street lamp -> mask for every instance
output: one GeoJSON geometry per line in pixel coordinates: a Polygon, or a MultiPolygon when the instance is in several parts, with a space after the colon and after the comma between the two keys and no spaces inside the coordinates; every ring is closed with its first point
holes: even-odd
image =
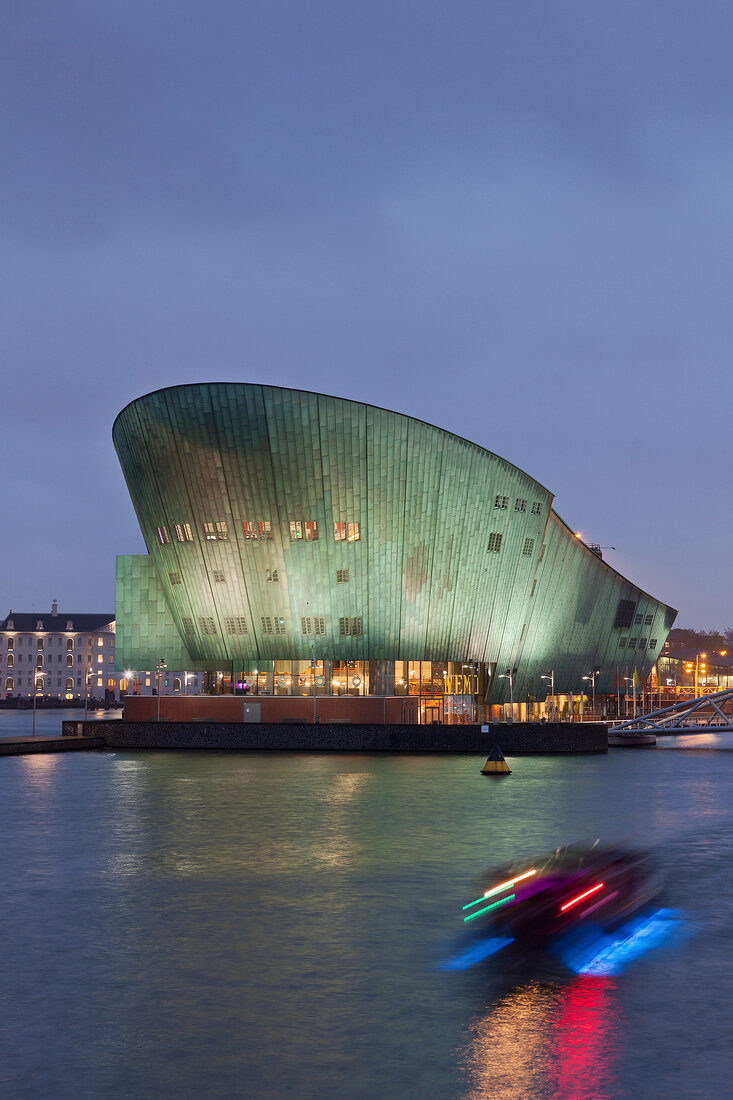
{"type": "Polygon", "coordinates": [[[583,677],[583,680],[590,680],[592,683],[592,715],[595,719],[595,691],[596,679],[600,671],[600,667],[595,666],[591,674],[583,677]]]}
{"type": "Polygon", "coordinates": [[[166,668],[166,663],[165,659],[161,657],[158,661],[156,667],[157,697],[157,721],[160,721],[160,696],[161,692],[160,683],[160,672],[166,668]]]}
{"type": "Polygon", "coordinates": [[[631,681],[632,683],[633,715],[635,719],[637,715],[636,698],[636,669],[633,677],[624,676],[624,681],[631,681]]]}
{"type": "Polygon", "coordinates": [[[88,716],[89,688],[90,678],[93,676],[94,672],[93,666],[86,670],[85,677],[85,721],[88,716]]]}
{"type": "Polygon", "coordinates": [[[32,732],[32,736],[35,737],[36,709],[36,701],[38,689],[38,680],[41,679],[41,687],[44,673],[37,670],[34,670],[33,693],[33,713],[32,732]]]}
{"type": "Polygon", "coordinates": [[[512,669],[507,668],[507,669],[505,674],[500,674],[499,678],[509,678],[510,696],[511,719],[513,723],[514,718],[513,703],[513,678],[517,672],[517,668],[515,667],[512,669]]]}
{"type": "Polygon", "coordinates": [[[551,680],[551,691],[552,703],[553,715],[554,717],[555,703],[554,674],[554,669],[552,669],[550,675],[542,675],[540,678],[544,680],[551,680]]]}

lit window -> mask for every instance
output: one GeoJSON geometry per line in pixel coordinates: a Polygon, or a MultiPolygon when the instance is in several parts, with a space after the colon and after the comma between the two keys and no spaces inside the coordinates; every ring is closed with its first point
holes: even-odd
{"type": "Polygon", "coordinates": [[[488,546],[487,548],[489,552],[499,553],[501,546],[503,536],[502,533],[492,532],[489,536],[488,546]]]}
{"type": "Polygon", "coordinates": [[[114,663],[114,656],[112,655],[108,655],[108,663],[114,663]]]}
{"type": "Polygon", "coordinates": [[[67,639],[66,645],[67,651],[72,651],[74,648],[74,640],[72,639],[67,639]]]}
{"type": "Polygon", "coordinates": [[[527,500],[522,498],[516,498],[515,503],[515,511],[520,512],[526,512],[527,500]]]}
{"type": "Polygon", "coordinates": [[[244,539],[257,539],[258,536],[257,531],[257,525],[252,521],[243,521],[244,539]]]}
{"type": "Polygon", "coordinates": [[[193,536],[190,524],[186,523],[181,524],[175,524],[175,531],[177,540],[181,543],[186,542],[193,542],[193,536]]]}
{"type": "Polygon", "coordinates": [[[164,545],[169,543],[169,539],[166,528],[165,526],[158,526],[157,531],[158,539],[161,544],[164,545]]]}
{"type": "Polygon", "coordinates": [[[258,525],[259,537],[262,539],[272,540],[272,536],[271,521],[266,521],[258,521],[258,525]]]}
{"type": "Polygon", "coordinates": [[[13,668],[14,666],[14,654],[10,653],[7,658],[7,667],[9,668],[13,668]]]}
{"type": "Polygon", "coordinates": [[[66,661],[66,666],[68,667],[72,667],[74,662],[73,659],[73,654],[67,654],[66,661]]]}
{"type": "Polygon", "coordinates": [[[14,638],[11,637],[7,639],[7,648],[9,651],[14,649],[14,638]]]}
{"type": "Polygon", "coordinates": [[[228,540],[228,529],[225,521],[217,521],[215,522],[204,522],[203,527],[206,541],[224,541],[228,540]]]}
{"type": "Polygon", "coordinates": [[[42,638],[38,638],[37,641],[37,649],[39,650],[43,650],[44,646],[44,639],[42,638]]]}
{"type": "Polygon", "coordinates": [[[291,541],[301,540],[303,536],[302,523],[299,521],[290,521],[289,525],[291,541]]]}
{"type": "Polygon", "coordinates": [[[102,663],[103,661],[103,655],[101,654],[99,654],[97,658],[97,663],[102,663]]]}
{"type": "Polygon", "coordinates": [[[498,509],[502,509],[506,510],[508,507],[508,503],[509,499],[507,496],[497,495],[495,498],[495,503],[494,507],[498,509]]]}
{"type": "Polygon", "coordinates": [[[346,530],[347,526],[345,522],[334,522],[334,541],[342,541],[346,540],[346,530]]]}
{"type": "Polygon", "coordinates": [[[360,524],[357,522],[348,522],[348,530],[347,541],[352,542],[360,540],[360,524]]]}
{"type": "Polygon", "coordinates": [[[36,666],[39,668],[43,667],[44,660],[43,653],[39,652],[37,655],[36,666]]]}
{"type": "Polygon", "coordinates": [[[535,541],[534,538],[525,538],[522,553],[523,556],[531,556],[534,546],[535,541]]]}
{"type": "Polygon", "coordinates": [[[305,521],[305,541],[314,541],[318,539],[317,521],[305,521]]]}

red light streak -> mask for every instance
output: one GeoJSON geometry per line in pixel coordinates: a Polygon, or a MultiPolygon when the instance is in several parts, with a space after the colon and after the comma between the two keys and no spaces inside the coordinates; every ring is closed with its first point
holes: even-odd
{"type": "Polygon", "coordinates": [[[560,908],[560,913],[564,912],[577,904],[586,898],[603,888],[605,884],[601,882],[601,883],[595,885],[589,889],[567,902],[560,908]]]}

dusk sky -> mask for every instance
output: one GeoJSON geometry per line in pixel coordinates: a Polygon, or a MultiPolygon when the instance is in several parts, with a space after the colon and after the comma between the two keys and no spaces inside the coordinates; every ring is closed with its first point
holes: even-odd
{"type": "Polygon", "coordinates": [[[145,551],[111,438],[112,420],[127,402],[158,387],[200,381],[262,382],[345,396],[416,416],[473,440],[521,467],[555,493],[555,510],[586,539],[606,546],[609,564],[679,611],[678,625],[706,627],[733,625],[730,573],[731,511],[725,470],[732,429],[730,359],[733,342],[733,8],[729,3],[370,0],[47,1],[5,0],[0,13],[2,267],[0,273],[4,513],[0,568],[0,615],[17,610],[107,611],[114,608],[115,555],[145,551]]]}

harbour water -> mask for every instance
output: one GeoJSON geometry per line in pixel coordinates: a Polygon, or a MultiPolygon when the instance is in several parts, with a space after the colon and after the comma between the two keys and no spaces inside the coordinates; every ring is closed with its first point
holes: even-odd
{"type": "MultiPolygon", "coordinates": [[[[733,986],[733,741],[713,735],[662,741],[653,750],[614,750],[607,756],[511,759],[508,779],[483,778],[477,756],[417,757],[204,753],[82,753],[0,759],[0,802],[5,833],[2,844],[0,1090],[2,1097],[111,1097],[568,1098],[724,1097],[733,1078],[730,990],[733,986]],[[475,877],[493,864],[599,836],[605,840],[633,839],[653,847],[668,879],[663,905],[676,933],[623,966],[597,974],[578,973],[556,958],[522,958],[502,952],[474,965],[452,966],[463,954],[461,905],[474,898],[475,877]]],[[[25,733],[26,714],[0,713],[0,735],[25,733]]]]}

